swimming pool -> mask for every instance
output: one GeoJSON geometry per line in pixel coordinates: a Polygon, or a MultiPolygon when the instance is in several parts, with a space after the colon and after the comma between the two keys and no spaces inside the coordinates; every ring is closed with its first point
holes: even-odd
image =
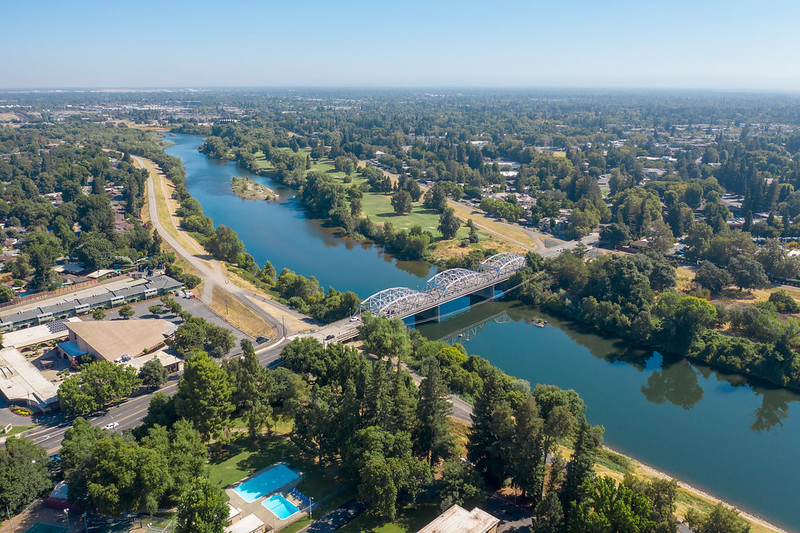
{"type": "Polygon", "coordinates": [[[299,511],[297,507],[280,494],[275,494],[261,503],[271,512],[280,519],[284,520],[290,517],[299,511]]]}
{"type": "Polygon", "coordinates": [[[299,478],[297,474],[284,464],[279,464],[234,488],[233,491],[248,503],[255,501],[263,496],[267,495],[295,480],[299,478]]]}

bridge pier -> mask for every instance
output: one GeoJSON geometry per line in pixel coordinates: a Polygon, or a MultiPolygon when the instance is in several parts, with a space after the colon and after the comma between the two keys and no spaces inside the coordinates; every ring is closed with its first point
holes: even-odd
{"type": "Polygon", "coordinates": [[[474,292],[469,295],[470,305],[483,301],[492,299],[494,297],[494,293],[495,285],[491,285],[478,291],[474,292]]]}
{"type": "Polygon", "coordinates": [[[414,315],[414,320],[417,325],[425,323],[440,323],[440,308],[438,305],[436,306],[421,312],[414,315]]]}

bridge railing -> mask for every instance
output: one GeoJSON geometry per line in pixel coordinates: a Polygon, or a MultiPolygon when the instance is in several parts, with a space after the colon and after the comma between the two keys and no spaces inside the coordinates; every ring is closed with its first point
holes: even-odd
{"type": "Polygon", "coordinates": [[[526,263],[525,257],[518,254],[508,253],[501,253],[488,258],[478,267],[477,271],[461,268],[448,269],[440,272],[427,280],[424,291],[419,291],[405,287],[394,287],[377,292],[361,302],[354,315],[358,315],[366,311],[376,315],[383,315],[391,317],[409,315],[415,311],[429,307],[458,295],[467,294],[487,283],[509,275],[524,267],[526,263]]]}

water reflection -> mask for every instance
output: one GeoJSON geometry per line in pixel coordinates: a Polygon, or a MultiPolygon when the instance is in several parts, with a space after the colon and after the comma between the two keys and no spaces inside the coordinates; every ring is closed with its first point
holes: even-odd
{"type": "Polygon", "coordinates": [[[774,427],[783,425],[783,420],[787,418],[789,413],[789,402],[797,399],[795,394],[784,390],[756,390],[756,392],[762,396],[762,403],[754,412],[755,419],[751,427],[752,430],[759,432],[769,431],[774,427]]]}
{"type": "Polygon", "coordinates": [[[653,372],[647,379],[647,384],[641,387],[641,391],[649,401],[658,404],[662,404],[668,401],[672,404],[689,410],[702,399],[704,390],[699,385],[697,372],[688,361],[683,360],[665,365],[660,369],[653,372]]]}
{"type": "MultiPolygon", "coordinates": [[[[601,337],[595,330],[548,315],[517,302],[497,302],[489,301],[465,310],[440,323],[428,323],[417,327],[426,337],[452,343],[468,343],[476,339],[489,325],[513,322],[527,324],[531,329],[529,335],[535,335],[541,330],[534,325],[544,317],[549,323],[548,327],[555,327],[577,344],[586,348],[596,358],[615,365],[621,364],[646,374],[646,381],[638,388],[648,402],[658,405],[670,404],[688,411],[692,409],[703,399],[705,392],[701,384],[715,381],[720,384],[715,393],[729,394],[742,387],[747,387],[756,395],[761,397],[761,404],[753,413],[753,420],[750,429],[756,432],[764,432],[780,426],[788,416],[790,402],[799,401],[800,397],[795,393],[781,389],[773,389],[756,386],[742,376],[719,373],[708,367],[693,364],[686,360],[662,357],[660,353],[630,345],[624,340],[601,337]]],[[[460,305],[467,307],[467,299],[461,299],[460,305]]]]}

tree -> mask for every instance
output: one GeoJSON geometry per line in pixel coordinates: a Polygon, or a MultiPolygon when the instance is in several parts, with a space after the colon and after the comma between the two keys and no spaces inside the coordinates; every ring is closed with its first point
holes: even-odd
{"type": "Polygon", "coordinates": [[[513,430],[512,413],[508,400],[508,392],[502,379],[497,371],[493,371],[484,381],[483,388],[475,401],[472,416],[473,423],[467,448],[469,460],[474,463],[476,468],[484,477],[490,487],[499,487],[507,476],[511,457],[512,438],[513,430]]]}
{"type": "Polygon", "coordinates": [[[166,383],[169,373],[159,360],[154,358],[144,363],[139,372],[138,377],[144,386],[155,389],[166,383]]]}
{"type": "Polygon", "coordinates": [[[33,289],[39,291],[51,290],[59,286],[62,282],[61,277],[54,272],[52,267],[54,266],[57,259],[61,254],[61,244],[59,240],[48,232],[36,232],[28,236],[25,244],[21,250],[28,256],[31,266],[34,270],[33,279],[31,283],[33,289]]]}
{"type": "Polygon", "coordinates": [[[398,491],[393,479],[392,472],[384,456],[379,453],[370,453],[359,471],[359,475],[361,482],[358,487],[359,498],[369,504],[369,513],[392,520],[396,519],[396,503],[398,491]]]}
{"type": "Polygon", "coordinates": [[[581,421],[573,455],[567,466],[567,470],[563,495],[563,501],[568,505],[581,503],[581,485],[594,475],[593,470],[597,452],[602,442],[603,431],[601,427],[592,427],[585,421],[581,421]]]}
{"type": "Polygon", "coordinates": [[[99,321],[103,320],[106,316],[106,314],[102,309],[98,308],[93,310],[91,315],[93,319],[94,320],[99,321]]]}
{"type": "Polygon", "coordinates": [[[190,486],[181,496],[177,516],[176,533],[222,533],[228,522],[229,511],[221,491],[217,488],[206,478],[202,478],[190,486]]]}
{"type": "Polygon", "coordinates": [[[4,448],[0,448],[0,499],[15,513],[21,510],[33,500],[52,487],[47,466],[47,455],[45,449],[24,437],[12,437],[7,438],[4,448]]]}
{"type": "Polygon", "coordinates": [[[364,314],[362,323],[358,328],[359,336],[362,340],[364,349],[380,358],[387,357],[394,357],[405,358],[411,353],[411,345],[404,323],[399,319],[389,319],[382,317],[375,317],[364,314]]]}
{"type": "Polygon", "coordinates": [[[89,270],[94,270],[107,268],[112,264],[114,257],[114,245],[103,235],[95,233],[81,239],[81,243],[76,250],[76,254],[81,263],[89,270]]]}
{"type": "Polygon", "coordinates": [[[650,532],[655,523],[649,519],[653,510],[651,505],[644,494],[640,492],[635,492],[623,484],[618,485],[614,479],[606,476],[596,478],[587,478],[580,488],[583,493],[581,500],[572,500],[570,510],[569,527],[568,531],[577,533],[590,532],[604,532],[608,531],[638,533],[650,532]]]}
{"type": "Polygon", "coordinates": [[[396,215],[401,215],[412,212],[412,199],[410,194],[406,190],[400,189],[392,195],[391,204],[396,215]]]}
{"type": "Polygon", "coordinates": [[[736,284],[740,289],[761,288],[766,286],[769,282],[769,280],[762,265],[756,260],[741,256],[731,257],[727,269],[731,275],[736,284]]]}
{"type": "Polygon", "coordinates": [[[216,258],[232,263],[236,263],[240,254],[246,251],[243,244],[234,230],[224,225],[220,225],[205,243],[205,248],[216,258]]]}
{"type": "Polygon", "coordinates": [[[164,313],[164,309],[162,305],[152,305],[148,307],[148,310],[151,314],[156,315],[160,315],[164,313]]]}
{"type": "Polygon", "coordinates": [[[694,533],[749,533],[751,529],[749,525],[739,517],[739,512],[735,509],[728,508],[719,502],[708,515],[704,516],[691,509],[687,515],[687,522],[689,526],[694,533]]]}
{"type": "Polygon", "coordinates": [[[542,501],[537,504],[534,511],[535,516],[532,523],[532,533],[562,533],[563,529],[564,515],[562,506],[556,492],[549,492],[542,501]]]}
{"type": "Polygon", "coordinates": [[[475,505],[485,498],[485,488],[481,476],[470,463],[457,458],[446,460],[442,466],[441,488],[440,493],[442,510],[447,509],[456,504],[465,507],[469,504],[475,505]]]}
{"type": "Polygon", "coordinates": [[[727,271],[716,266],[708,261],[704,261],[698,269],[695,275],[695,281],[715,295],[720,293],[724,288],[732,283],[731,276],[727,271]]]}
{"type": "Polygon", "coordinates": [[[543,433],[544,420],[539,417],[539,410],[532,396],[528,393],[515,411],[514,452],[512,459],[514,483],[522,489],[524,494],[528,496],[533,495],[536,501],[541,497],[544,480],[544,468],[543,433]]]}
{"type": "Polygon", "coordinates": [[[456,217],[453,208],[445,208],[439,218],[439,223],[438,228],[442,235],[444,240],[454,239],[461,225],[461,221],[456,217]]]}
{"type": "Polygon", "coordinates": [[[420,384],[420,397],[417,407],[417,424],[414,430],[415,446],[417,455],[428,461],[431,465],[435,465],[439,460],[451,454],[454,443],[447,424],[448,417],[452,410],[451,405],[448,400],[448,392],[442,380],[438,362],[434,360],[430,366],[427,375],[420,384]]]}
{"type": "Polygon", "coordinates": [[[58,390],[59,403],[63,411],[69,415],[84,415],[99,410],[107,404],[120,399],[131,394],[140,385],[135,368],[125,365],[119,365],[106,361],[96,361],[84,366],[79,374],[68,378],[63,381],[58,390]]]}
{"type": "Polygon", "coordinates": [[[175,401],[176,414],[181,417],[192,421],[199,432],[207,439],[219,433],[228,422],[230,413],[234,410],[230,401],[232,388],[228,374],[214,362],[206,352],[196,351],[186,363],[185,371],[178,384],[178,391],[175,401]]]}
{"type": "Polygon", "coordinates": [[[119,308],[118,312],[119,316],[125,319],[129,319],[135,315],[135,311],[129,304],[125,304],[119,308]]]}
{"type": "Polygon", "coordinates": [[[232,402],[238,413],[247,421],[249,434],[252,438],[257,435],[264,426],[268,426],[272,412],[271,403],[274,383],[268,370],[259,363],[252,344],[248,339],[242,339],[241,344],[243,354],[241,358],[232,361],[226,366],[233,385],[232,402]]]}

